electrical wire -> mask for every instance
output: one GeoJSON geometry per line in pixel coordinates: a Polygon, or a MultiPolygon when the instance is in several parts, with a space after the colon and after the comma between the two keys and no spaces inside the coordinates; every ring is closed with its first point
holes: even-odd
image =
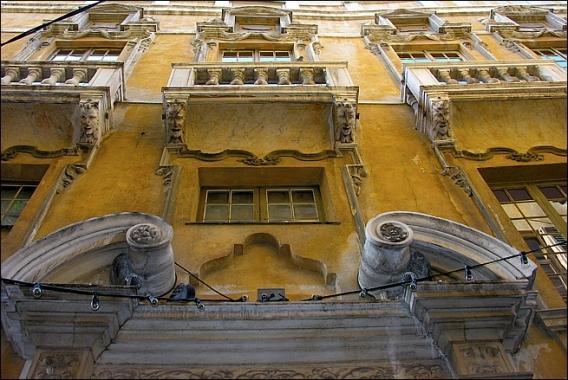
{"type": "Polygon", "coordinates": [[[87,10],[100,4],[107,0],[100,0],[96,2],[77,9],[48,22],[35,27],[25,31],[21,33],[7,41],[3,42],[0,46],[4,46],[8,44],[16,41],[24,37],[40,30],[56,22],[62,21],[67,18],[83,12],[87,10]]]}
{"type": "MultiPolygon", "coordinates": [[[[216,299],[200,299],[196,298],[193,300],[172,300],[168,297],[161,296],[155,297],[151,295],[121,294],[98,290],[91,290],[72,288],[58,284],[33,283],[29,282],[11,279],[1,278],[2,282],[19,286],[32,287],[39,286],[43,289],[67,293],[87,295],[102,297],[123,298],[153,301],[152,299],[171,302],[194,302],[199,306],[201,301],[206,302],[225,302],[227,301],[216,299]]],[[[417,283],[430,280],[436,277],[445,276],[463,271],[467,268],[471,270],[477,268],[487,265],[519,257],[545,249],[565,244],[566,243],[559,243],[528,251],[523,251],[519,253],[487,262],[473,265],[446,272],[436,274],[412,280],[406,280],[365,289],[361,289],[322,296],[316,295],[301,301],[309,301],[320,300],[348,295],[359,294],[363,291],[365,293],[392,288],[409,284],[413,282],[417,283]]],[[[176,265],[218,294],[233,302],[245,302],[244,297],[235,300],[217,291],[195,275],[176,262],[176,265]]],[[[127,289],[135,289],[135,287],[124,287],[127,289]]],[[[555,253],[559,255],[565,253],[555,253]]]]}
{"type": "MultiPolygon", "coordinates": [[[[516,257],[520,257],[528,254],[540,251],[543,249],[550,248],[561,245],[565,245],[567,243],[557,243],[557,244],[541,247],[540,248],[528,251],[521,251],[520,253],[501,258],[484,263],[477,264],[469,266],[468,265],[461,268],[416,279],[413,281],[416,283],[430,280],[436,277],[445,276],[463,271],[467,268],[471,270],[477,268],[487,265],[511,259],[516,257]]],[[[301,300],[304,301],[309,301],[320,300],[348,295],[359,294],[363,291],[366,293],[372,291],[384,290],[395,287],[406,285],[412,283],[412,280],[406,280],[393,283],[391,283],[370,288],[349,291],[322,296],[320,295],[314,295],[310,298],[301,300]]],[[[565,253],[556,253],[559,254],[567,254],[565,253]]]]}
{"type": "Polygon", "coordinates": [[[197,275],[194,274],[190,271],[185,268],[177,262],[175,262],[175,266],[176,265],[191,276],[204,285],[217,294],[233,302],[238,301],[218,291],[204,281],[200,279],[197,275]]]}

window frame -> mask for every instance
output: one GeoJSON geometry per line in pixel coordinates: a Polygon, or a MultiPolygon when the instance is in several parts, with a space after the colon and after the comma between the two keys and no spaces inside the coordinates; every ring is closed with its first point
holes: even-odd
{"type": "Polygon", "coordinates": [[[121,54],[122,54],[123,48],[103,47],[72,47],[70,48],[58,48],[49,56],[48,61],[55,62],[98,62],[118,62],[121,54]],[[80,59],[74,60],[60,59],[62,60],[54,60],[59,55],[61,55],[60,51],[69,51],[66,58],[73,54],[74,51],[84,51],[82,54],[80,59]],[[104,59],[99,60],[89,60],[89,57],[93,56],[93,53],[98,50],[99,51],[105,51],[103,58],[104,59]],[[112,51],[117,51],[118,53],[115,60],[105,60],[104,58],[112,51]]]}
{"type": "Polygon", "coordinates": [[[284,186],[279,185],[275,186],[233,186],[229,187],[207,186],[200,187],[200,198],[197,219],[197,223],[204,224],[290,224],[325,223],[326,221],[321,194],[319,186],[284,186]],[[239,220],[231,220],[232,206],[232,191],[253,191],[253,220],[249,221],[239,220]],[[229,192],[228,214],[227,220],[206,220],[207,207],[211,205],[207,201],[210,192],[229,192]],[[268,195],[270,191],[288,191],[290,209],[292,217],[289,220],[283,219],[270,218],[269,205],[280,205],[280,203],[273,203],[269,202],[268,195]],[[316,218],[295,218],[294,205],[303,205],[305,204],[313,204],[316,212],[316,218]],[[294,202],[292,193],[295,191],[305,191],[307,190],[312,191],[314,202],[294,202]]]}
{"type": "Polygon", "coordinates": [[[534,252],[534,255],[542,266],[545,273],[549,276],[561,295],[566,299],[568,283],[566,275],[567,269],[565,265],[568,258],[568,254],[564,254],[563,258],[551,248],[541,248],[551,245],[545,241],[543,235],[550,235],[540,232],[540,228],[535,228],[530,222],[536,222],[530,219],[547,218],[552,222],[550,227],[554,227],[559,234],[566,240],[566,216],[559,213],[552,204],[555,200],[549,199],[541,189],[544,187],[555,187],[564,196],[557,199],[567,199],[566,182],[560,181],[522,181],[511,183],[490,185],[491,192],[502,209],[504,213],[516,232],[521,235],[526,244],[532,249],[534,248],[534,241],[538,242],[541,251],[534,252]],[[544,216],[527,216],[517,204],[527,203],[533,201],[543,210],[544,216]],[[512,189],[525,189],[531,199],[522,199],[516,200],[509,194],[512,189]],[[514,220],[522,220],[529,225],[530,230],[521,230],[515,226],[514,220]],[[516,217],[511,216],[503,205],[514,205],[515,209],[520,216],[516,217]],[[508,202],[501,201],[494,192],[504,190],[508,198],[508,202]],[[533,244],[529,243],[531,240],[533,244]]]}
{"type": "Polygon", "coordinates": [[[467,61],[466,57],[458,50],[413,50],[395,51],[400,61],[404,64],[423,62],[440,63],[444,62],[448,63],[457,62],[462,62],[467,61]],[[462,60],[457,61],[446,59],[437,59],[432,54],[441,54],[445,56],[449,53],[454,54],[458,56],[462,60]],[[409,62],[405,62],[405,58],[400,57],[403,54],[410,55],[414,61],[409,62]],[[424,56],[426,60],[416,61],[413,56],[419,54],[424,56]]]}
{"type": "Polygon", "coordinates": [[[220,51],[220,61],[223,63],[271,63],[294,62],[295,60],[293,51],[289,50],[255,49],[225,49],[220,51]],[[277,53],[287,53],[289,60],[262,60],[261,53],[269,53],[270,51],[275,59],[277,53]],[[252,52],[252,60],[239,61],[239,52],[252,52]],[[225,53],[236,53],[237,57],[237,61],[225,61],[225,53]]]}
{"type": "Polygon", "coordinates": [[[541,59],[546,59],[552,61],[560,67],[567,71],[566,65],[568,61],[567,56],[567,48],[545,47],[538,48],[532,48],[531,51],[535,54],[541,59]],[[551,51],[557,57],[561,58],[561,60],[553,59],[546,57],[551,57],[551,55],[544,55],[540,52],[546,50],[551,51]],[[565,66],[563,66],[558,62],[562,60],[565,66]],[[564,52],[560,51],[564,49],[564,52]]]}
{"type": "Polygon", "coordinates": [[[4,197],[3,194],[0,194],[0,200],[3,202],[7,201],[9,202],[5,210],[0,213],[0,227],[3,228],[10,229],[17,223],[18,219],[24,211],[28,205],[30,201],[37,189],[39,185],[39,181],[2,181],[0,185],[3,191],[5,187],[19,187],[13,197],[9,198],[4,197]],[[17,215],[9,213],[15,201],[25,201],[23,207],[19,211],[17,215]],[[23,187],[33,187],[33,191],[31,193],[28,198],[19,198],[23,187]],[[10,216],[15,217],[15,218],[12,224],[4,224],[5,218],[10,216]]]}

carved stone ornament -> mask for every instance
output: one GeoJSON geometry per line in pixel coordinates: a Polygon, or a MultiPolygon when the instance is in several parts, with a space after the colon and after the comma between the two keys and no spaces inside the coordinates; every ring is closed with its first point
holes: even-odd
{"type": "Polygon", "coordinates": [[[53,352],[42,351],[38,356],[36,364],[32,371],[30,378],[43,379],[73,379],[81,377],[79,373],[81,360],[81,353],[69,352],[70,351],[61,352],[57,351],[53,352]]]}
{"type": "Polygon", "coordinates": [[[81,116],[81,130],[80,143],[90,145],[95,145],[99,139],[100,122],[99,115],[99,103],[90,99],[85,101],[81,101],[79,104],[81,116]]]}
{"type": "Polygon", "coordinates": [[[454,166],[449,166],[442,171],[441,174],[450,178],[456,185],[460,187],[465,191],[467,195],[471,197],[473,194],[473,190],[462,169],[454,166]]]}
{"type": "Polygon", "coordinates": [[[431,124],[429,132],[431,140],[446,140],[451,138],[449,123],[449,99],[446,97],[438,97],[430,100],[431,124]]]}
{"type": "Polygon", "coordinates": [[[354,140],[353,136],[356,122],[356,109],[353,103],[345,99],[341,101],[336,101],[334,105],[335,123],[335,140],[340,143],[352,143],[354,140]]]}
{"type": "Polygon", "coordinates": [[[389,241],[394,242],[400,242],[404,240],[408,237],[408,232],[399,226],[392,223],[383,223],[379,229],[379,233],[382,238],[389,241]]]}
{"type": "Polygon", "coordinates": [[[147,245],[157,242],[161,239],[161,233],[158,227],[152,224],[146,223],[148,224],[139,224],[135,226],[129,230],[129,238],[136,243],[140,244],[147,245]]]}
{"type": "Polygon", "coordinates": [[[170,186],[172,182],[172,178],[174,173],[172,167],[170,166],[165,166],[156,170],[156,175],[162,176],[163,178],[163,185],[166,186],[170,186]]]}
{"type": "Polygon", "coordinates": [[[500,343],[494,342],[488,342],[486,343],[461,343],[453,345],[454,357],[456,359],[458,372],[463,375],[493,375],[501,373],[509,373],[513,372],[511,367],[507,360],[500,343]]]}
{"type": "Polygon", "coordinates": [[[177,101],[177,100],[167,104],[167,113],[168,131],[168,135],[167,140],[168,144],[185,144],[184,130],[185,112],[185,102],[177,101]]]}
{"type": "Polygon", "coordinates": [[[523,153],[518,152],[514,152],[507,155],[506,158],[512,160],[519,162],[541,161],[545,157],[541,154],[529,152],[523,153]]]}
{"type": "Polygon", "coordinates": [[[57,191],[58,194],[68,187],[74,181],[76,177],[82,174],[86,171],[86,167],[84,165],[76,164],[68,164],[64,170],[63,175],[60,186],[57,191]]]}
{"type": "Polygon", "coordinates": [[[198,379],[214,378],[225,379],[267,379],[271,378],[290,379],[381,379],[403,378],[430,379],[449,378],[449,372],[442,363],[398,362],[392,365],[383,363],[352,366],[294,366],[294,368],[279,368],[269,367],[247,368],[243,366],[223,368],[197,368],[145,367],[137,366],[128,368],[117,366],[101,366],[96,368],[93,377],[99,378],[128,379],[138,378],[171,379],[175,378],[198,379]]]}

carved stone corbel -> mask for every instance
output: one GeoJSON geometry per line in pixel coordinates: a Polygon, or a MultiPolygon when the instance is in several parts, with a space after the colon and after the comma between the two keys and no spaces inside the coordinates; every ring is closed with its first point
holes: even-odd
{"type": "Polygon", "coordinates": [[[465,191],[467,195],[471,197],[473,195],[473,191],[471,186],[465,174],[461,168],[453,166],[448,166],[442,170],[441,174],[450,178],[456,185],[460,187],[465,191]]]}
{"type": "Polygon", "coordinates": [[[438,97],[430,100],[430,125],[427,132],[431,140],[447,140],[451,138],[451,133],[449,123],[449,99],[446,97],[438,97]]]}
{"type": "Polygon", "coordinates": [[[172,182],[172,178],[174,173],[172,167],[170,166],[164,166],[156,170],[156,175],[162,176],[163,178],[163,185],[166,186],[170,186],[172,182]]]}
{"type": "Polygon", "coordinates": [[[172,102],[167,103],[167,144],[185,144],[184,128],[185,118],[185,102],[179,100],[175,100],[172,102]]]}
{"type": "Polygon", "coordinates": [[[355,140],[353,136],[356,122],[356,109],[354,103],[345,99],[344,100],[334,102],[335,139],[337,143],[351,143],[355,140]]]}
{"type": "Polygon", "coordinates": [[[7,67],[5,71],[5,75],[1,80],[1,84],[9,84],[17,78],[19,77],[20,70],[19,67],[7,67]]]}
{"type": "Polygon", "coordinates": [[[64,170],[63,175],[60,186],[57,192],[59,194],[71,184],[76,178],[78,176],[84,173],[86,169],[84,165],[78,164],[68,164],[64,170]]]}
{"type": "Polygon", "coordinates": [[[79,142],[81,144],[85,144],[91,146],[96,145],[100,138],[101,126],[99,103],[100,102],[89,99],[85,100],[82,100],[79,104],[81,123],[81,132],[79,142]]]}

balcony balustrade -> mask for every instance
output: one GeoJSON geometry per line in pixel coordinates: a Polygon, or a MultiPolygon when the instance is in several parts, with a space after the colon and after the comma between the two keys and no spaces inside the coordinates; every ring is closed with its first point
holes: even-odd
{"type": "Polygon", "coordinates": [[[353,84],[347,70],[347,62],[319,62],[268,62],[226,63],[202,63],[190,64],[176,63],[172,65],[172,72],[167,86],[163,90],[166,95],[180,92],[195,96],[196,95],[212,96],[214,94],[225,97],[233,94],[237,97],[243,94],[253,94],[263,98],[262,94],[281,97],[287,94],[293,97],[293,94],[305,94],[309,93],[315,96],[314,101],[321,101],[322,97],[318,95],[342,92],[358,92],[353,84]]]}
{"type": "Polygon", "coordinates": [[[417,97],[420,87],[453,85],[466,86],[474,86],[468,88],[472,90],[478,89],[485,85],[492,85],[496,88],[505,87],[510,84],[516,83],[520,84],[541,86],[545,82],[566,82],[566,72],[552,62],[544,60],[527,60],[520,62],[473,62],[469,61],[454,63],[418,63],[405,65],[404,74],[404,81],[413,94],[417,97]]]}
{"type": "Polygon", "coordinates": [[[495,100],[506,101],[520,99],[566,98],[566,84],[567,72],[554,63],[546,60],[524,60],[515,62],[473,61],[450,63],[431,62],[406,64],[404,68],[403,79],[402,97],[415,111],[417,123],[416,128],[438,144],[452,145],[455,143],[451,123],[450,113],[451,103],[455,101],[486,101],[495,100]]]}
{"type": "Polygon", "coordinates": [[[56,86],[57,90],[80,91],[89,88],[107,88],[112,101],[122,100],[124,96],[124,87],[123,66],[122,62],[64,62],[42,61],[31,62],[9,61],[2,61],[0,70],[2,93],[7,96],[10,90],[21,92],[27,90],[26,86],[34,86],[34,91],[46,92],[56,86]],[[81,88],[72,90],[73,86],[81,88]]]}

